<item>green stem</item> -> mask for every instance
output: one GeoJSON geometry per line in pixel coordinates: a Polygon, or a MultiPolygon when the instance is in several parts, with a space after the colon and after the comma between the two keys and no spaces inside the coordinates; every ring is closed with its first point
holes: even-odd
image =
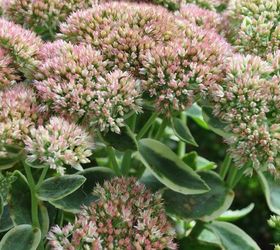
{"type": "MultiPolygon", "coordinates": [[[[178,146],[178,155],[181,159],[185,154],[186,150],[186,143],[180,140],[178,146]]],[[[187,117],[185,113],[183,111],[180,115],[180,118],[184,125],[185,124],[186,126],[187,121],[187,117]]]]}
{"type": "Polygon", "coordinates": [[[155,137],[156,140],[158,140],[162,137],[162,133],[163,134],[166,127],[169,121],[169,120],[165,118],[166,119],[163,119],[161,124],[159,128],[155,137]]]}
{"type": "Polygon", "coordinates": [[[230,169],[229,174],[227,180],[227,182],[230,188],[234,187],[233,186],[233,184],[236,178],[238,172],[238,168],[234,166],[230,169]]]}
{"type": "Polygon", "coordinates": [[[36,186],[36,188],[39,188],[44,180],[48,171],[48,167],[45,167],[42,172],[40,177],[36,186]]]}
{"type": "Polygon", "coordinates": [[[120,170],[118,163],[116,159],[116,156],[114,150],[112,146],[108,146],[107,151],[108,149],[109,158],[111,165],[112,169],[114,170],[116,174],[120,176],[121,175],[120,170]]]}
{"type": "Polygon", "coordinates": [[[24,162],[24,166],[27,177],[28,182],[31,194],[31,209],[32,223],[33,227],[41,228],[40,227],[40,226],[38,214],[38,201],[36,195],[36,187],[33,176],[32,175],[30,167],[26,164],[24,162]]]}
{"type": "Polygon", "coordinates": [[[231,164],[232,159],[231,158],[229,154],[227,154],[222,164],[219,172],[222,179],[224,180],[231,164]]]}
{"type": "Polygon", "coordinates": [[[153,123],[157,117],[157,113],[153,113],[146,123],[143,127],[139,132],[136,138],[138,140],[142,138],[146,133],[149,129],[150,127],[153,123]]]}
{"type": "Polygon", "coordinates": [[[130,167],[131,161],[132,152],[131,150],[127,150],[124,154],[123,156],[122,163],[122,171],[123,175],[126,175],[124,176],[128,175],[130,167]]]}
{"type": "Polygon", "coordinates": [[[134,132],[136,127],[137,115],[136,113],[134,114],[133,115],[131,123],[131,131],[134,132]]]}

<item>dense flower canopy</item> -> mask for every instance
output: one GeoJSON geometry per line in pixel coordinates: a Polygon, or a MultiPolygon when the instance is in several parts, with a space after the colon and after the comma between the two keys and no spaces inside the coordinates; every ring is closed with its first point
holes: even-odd
{"type": "Polygon", "coordinates": [[[250,53],[265,57],[265,55],[279,49],[280,45],[280,0],[274,0],[269,1],[265,0],[231,0],[228,9],[227,14],[232,25],[232,30],[230,40],[240,52],[250,53]]]}
{"type": "Polygon", "coordinates": [[[93,192],[99,199],[88,207],[84,207],[77,217],[74,224],[67,224],[64,228],[54,227],[48,237],[51,248],[53,250],[70,249],[68,250],[81,249],[155,249],[177,249],[176,245],[173,241],[175,234],[168,221],[163,207],[161,195],[158,193],[153,194],[142,184],[137,183],[134,178],[115,178],[110,181],[106,181],[102,186],[97,185],[93,192]]]}
{"type": "Polygon", "coordinates": [[[133,74],[137,76],[141,67],[141,63],[139,59],[143,54],[155,46],[160,44],[165,45],[172,40],[183,36],[178,27],[175,16],[168,12],[165,8],[146,4],[140,4],[121,2],[113,2],[99,5],[87,10],[77,12],[71,15],[64,24],[60,26],[62,33],[61,38],[65,39],[72,42],[77,43],[81,42],[89,44],[96,48],[101,50],[105,58],[111,67],[129,71],[133,74]]]}

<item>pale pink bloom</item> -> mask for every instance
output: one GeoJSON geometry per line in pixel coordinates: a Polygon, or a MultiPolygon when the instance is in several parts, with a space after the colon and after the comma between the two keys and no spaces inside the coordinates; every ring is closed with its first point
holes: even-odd
{"type": "Polygon", "coordinates": [[[92,154],[93,144],[91,136],[81,127],[64,119],[65,118],[52,117],[46,125],[41,125],[37,128],[32,128],[29,136],[25,140],[25,149],[27,153],[27,159],[31,162],[36,162],[41,163],[55,170],[59,173],[63,175],[66,167],[68,165],[79,170],[83,169],[81,165],[90,162],[89,158],[92,154]]]}
{"type": "Polygon", "coordinates": [[[24,84],[17,84],[12,87],[0,92],[0,143],[15,144],[19,146],[23,144],[23,141],[30,132],[30,129],[43,122],[44,114],[40,114],[38,102],[34,91],[28,86],[24,84]]]}
{"type": "Polygon", "coordinates": [[[42,100],[43,109],[57,112],[88,124],[102,131],[106,131],[111,130],[118,133],[120,132],[120,127],[124,125],[124,116],[131,111],[141,112],[140,101],[140,96],[139,83],[129,74],[116,69],[110,73],[106,70],[107,63],[100,52],[95,50],[89,45],[74,45],[60,41],[53,44],[47,44],[42,50],[40,56],[43,60],[36,76],[38,80],[35,85],[42,100]],[[52,56],[46,56],[48,47],[52,52],[52,56]]]}
{"type": "Polygon", "coordinates": [[[40,38],[38,38],[35,34],[30,31],[25,29],[19,25],[13,23],[4,19],[5,18],[0,18],[0,48],[6,49],[7,54],[12,58],[13,62],[16,66],[18,71],[24,74],[25,77],[30,78],[32,77],[32,74],[38,63],[36,56],[40,47],[42,43],[40,38]]]}
{"type": "Polygon", "coordinates": [[[88,249],[167,249],[173,250],[177,249],[177,245],[174,243],[175,233],[167,219],[162,202],[161,194],[157,193],[153,194],[148,190],[146,190],[145,186],[136,182],[135,178],[114,178],[113,180],[104,182],[103,186],[97,185],[93,192],[99,199],[87,207],[83,207],[81,211],[76,218],[71,231],[65,230],[58,230],[56,226],[50,232],[48,238],[52,250],[66,249],[66,247],[85,250],[88,249]]]}

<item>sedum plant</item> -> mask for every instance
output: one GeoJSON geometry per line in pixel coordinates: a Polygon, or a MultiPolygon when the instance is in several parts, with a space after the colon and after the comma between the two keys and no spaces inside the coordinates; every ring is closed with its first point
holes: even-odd
{"type": "MultiPolygon", "coordinates": [[[[279,2],[275,0],[268,3],[263,1],[191,1],[182,2],[165,1],[34,1],[2,0],[0,5],[3,10],[0,24],[0,250],[86,250],[125,249],[129,250],[190,249],[260,249],[257,243],[244,231],[233,223],[250,213],[255,204],[239,210],[232,210],[236,187],[241,179],[251,182],[251,176],[257,179],[271,212],[280,216],[279,195],[280,188],[279,175],[279,145],[280,117],[279,113],[280,55],[277,33],[279,21],[279,2]],[[209,151],[211,142],[188,128],[191,119],[192,125],[222,138],[226,152],[223,162],[211,162],[201,155],[201,145],[206,142],[209,151]]],[[[268,222],[273,228],[280,224],[276,216],[268,222]]]]}

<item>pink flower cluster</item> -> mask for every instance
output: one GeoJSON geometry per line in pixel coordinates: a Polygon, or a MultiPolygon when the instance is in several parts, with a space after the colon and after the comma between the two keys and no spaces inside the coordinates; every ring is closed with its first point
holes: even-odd
{"type": "Polygon", "coordinates": [[[202,29],[188,22],[184,22],[181,27],[184,32],[184,37],[175,41],[164,47],[160,45],[155,47],[149,51],[141,58],[143,66],[141,73],[143,78],[142,82],[144,90],[148,91],[151,97],[155,99],[156,107],[163,113],[169,115],[174,111],[183,111],[193,103],[194,95],[204,96],[223,80],[225,67],[226,58],[231,55],[231,49],[224,39],[214,32],[202,29]]]}
{"type": "Polygon", "coordinates": [[[93,8],[82,11],[78,11],[70,16],[65,23],[61,25],[62,38],[75,43],[80,42],[90,44],[94,47],[101,50],[112,69],[116,67],[123,70],[127,70],[134,75],[138,76],[141,66],[140,57],[155,46],[160,44],[165,45],[170,41],[183,36],[178,27],[175,16],[162,7],[145,4],[140,4],[121,2],[111,2],[94,6],[93,8]]]}
{"type": "Polygon", "coordinates": [[[23,145],[23,142],[28,134],[30,133],[30,128],[34,127],[38,124],[43,123],[43,115],[39,111],[39,107],[38,103],[37,98],[34,91],[28,86],[23,84],[18,84],[10,88],[0,92],[0,143],[9,144],[23,145]]]}
{"type": "Polygon", "coordinates": [[[81,163],[87,163],[91,161],[88,158],[92,153],[93,144],[90,135],[82,128],[73,123],[69,123],[65,118],[51,117],[49,121],[45,126],[41,125],[37,128],[30,129],[30,135],[25,138],[25,147],[27,154],[27,158],[30,162],[34,162],[48,166],[52,169],[55,169],[59,174],[63,175],[65,171],[65,166],[68,165],[78,170],[82,170],[81,163]]]}
{"type": "Polygon", "coordinates": [[[273,60],[270,63],[262,60],[260,57],[252,56],[235,55],[231,58],[226,71],[226,76],[222,84],[216,90],[212,92],[214,114],[228,124],[228,131],[233,134],[227,139],[230,146],[230,152],[239,166],[243,166],[248,162],[253,161],[253,167],[267,169],[273,172],[279,171],[277,160],[280,147],[279,135],[280,127],[279,113],[280,87],[279,74],[274,74],[280,68],[277,62],[279,59],[279,53],[269,57],[273,60]]]}
{"type": "Polygon", "coordinates": [[[37,78],[41,80],[36,81],[35,85],[42,100],[45,110],[53,111],[72,118],[76,121],[87,123],[91,126],[96,127],[101,131],[106,131],[111,130],[117,133],[120,133],[120,127],[124,125],[124,116],[131,111],[137,112],[141,111],[140,102],[140,94],[138,82],[127,73],[117,69],[109,73],[106,69],[108,64],[100,52],[95,50],[89,45],[74,45],[62,41],[58,41],[52,44],[48,44],[41,51],[40,57],[45,58],[39,67],[37,78]],[[51,51],[51,55],[47,53],[51,51]]]}
{"type": "Polygon", "coordinates": [[[270,1],[264,0],[231,0],[227,12],[227,16],[229,19],[231,24],[231,34],[229,37],[230,40],[240,52],[255,54],[265,58],[267,53],[272,53],[280,48],[280,24],[279,20],[280,10],[280,2],[277,0],[270,1]]]}
{"type": "Polygon", "coordinates": [[[93,5],[95,1],[85,0],[74,0],[70,1],[52,0],[3,0],[2,6],[4,14],[4,16],[18,24],[20,24],[47,38],[51,38],[53,39],[58,28],[59,23],[65,20],[70,13],[75,11],[79,9],[83,9],[88,8],[93,5]]]}
{"type": "Polygon", "coordinates": [[[35,58],[42,43],[41,39],[34,34],[30,31],[25,29],[19,25],[13,23],[8,21],[3,18],[0,18],[0,48],[5,49],[7,54],[13,59],[13,62],[16,66],[17,70],[24,74],[25,77],[31,78],[33,72],[38,62],[39,61],[35,58]]]}
{"type": "Polygon", "coordinates": [[[181,7],[179,13],[178,11],[178,15],[191,23],[192,23],[207,30],[212,30],[218,33],[222,33],[226,31],[225,30],[226,24],[225,26],[226,21],[221,14],[217,13],[217,12],[201,8],[194,4],[186,4],[181,7]]]}
{"type": "Polygon", "coordinates": [[[153,194],[142,184],[137,183],[134,178],[115,178],[110,181],[106,181],[103,186],[97,185],[93,193],[100,198],[89,206],[83,208],[76,218],[74,224],[67,224],[64,228],[54,227],[49,234],[48,238],[51,249],[56,250],[66,249],[70,250],[81,249],[148,249],[152,250],[169,249],[178,249],[174,241],[175,233],[167,220],[163,206],[161,195],[158,193],[153,194]]]}
{"type": "Polygon", "coordinates": [[[20,79],[20,75],[19,74],[15,68],[15,65],[13,65],[13,60],[8,54],[6,50],[0,47],[0,89],[7,86],[14,84],[16,81],[20,79]]]}

